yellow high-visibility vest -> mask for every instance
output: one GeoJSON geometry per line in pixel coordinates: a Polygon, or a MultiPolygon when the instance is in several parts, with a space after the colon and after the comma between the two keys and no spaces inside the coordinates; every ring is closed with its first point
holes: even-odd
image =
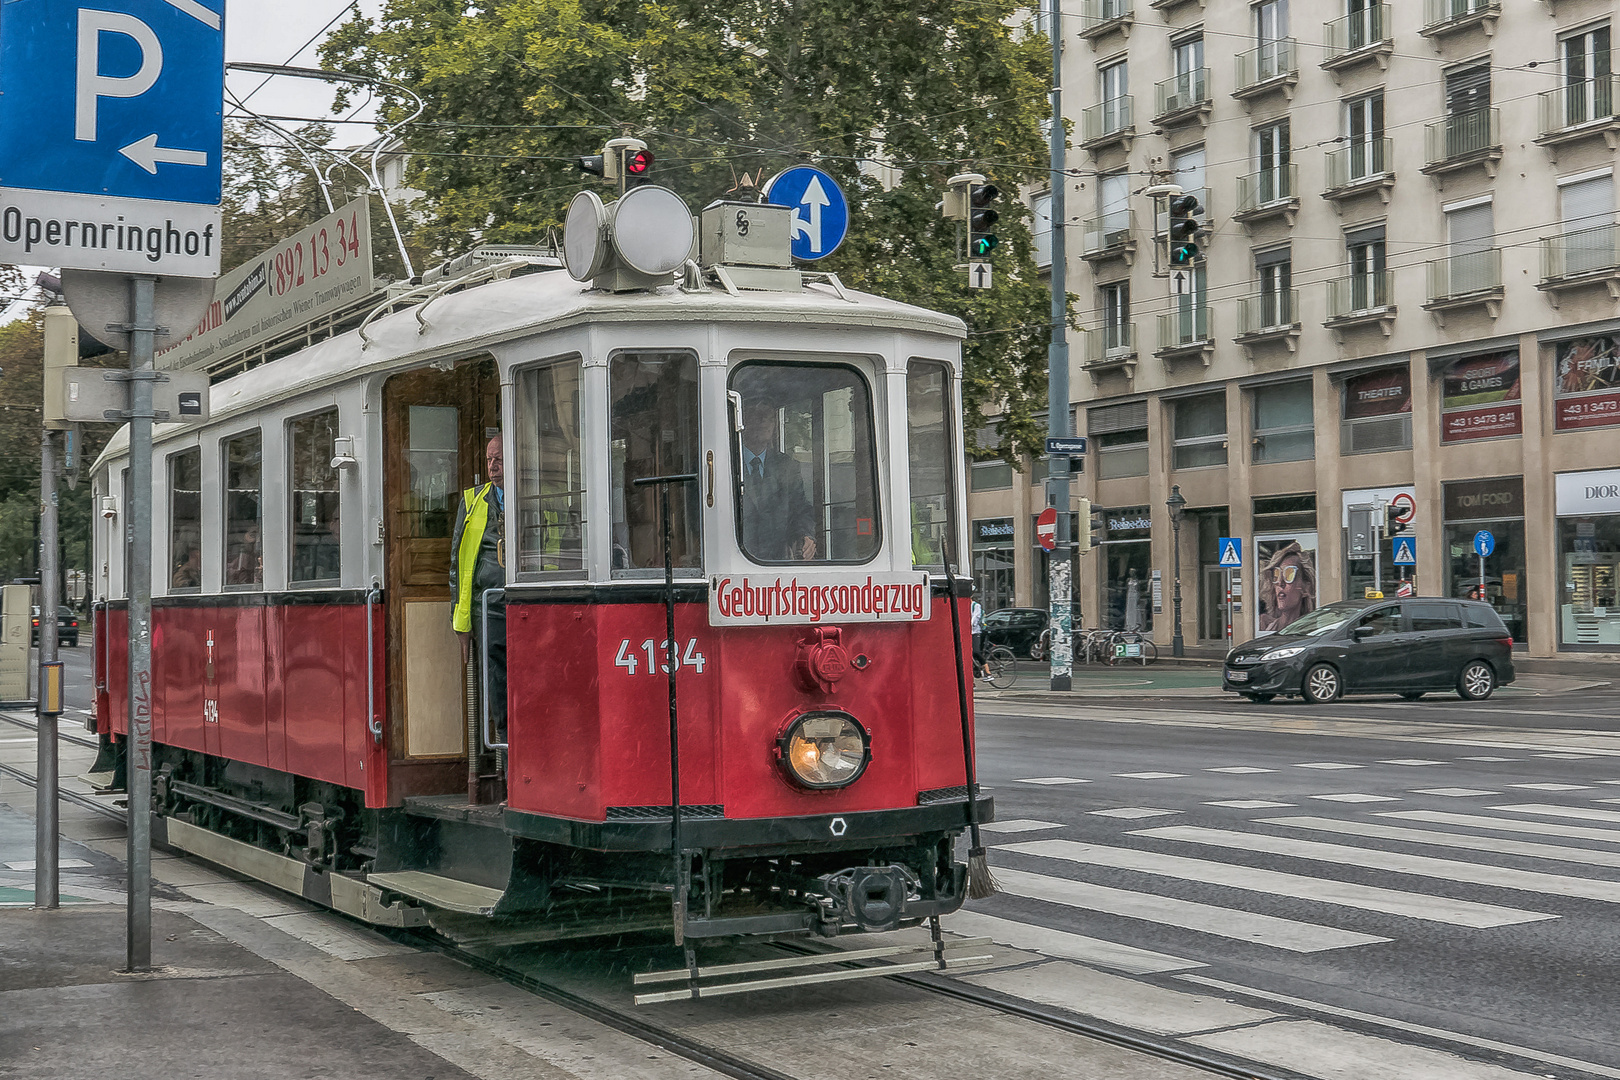
{"type": "Polygon", "coordinates": [[[482,489],[470,488],[463,491],[463,502],[466,512],[460,544],[456,554],[458,571],[456,601],[453,614],[453,629],[458,632],[469,632],[472,628],[473,581],[480,547],[488,524],[489,496],[493,483],[486,483],[482,489]]]}

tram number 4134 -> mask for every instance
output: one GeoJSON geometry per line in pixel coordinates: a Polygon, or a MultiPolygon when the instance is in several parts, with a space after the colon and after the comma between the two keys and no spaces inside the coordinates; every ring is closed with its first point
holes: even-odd
{"type": "MultiPolygon", "coordinates": [[[[622,639],[614,662],[615,666],[626,668],[631,676],[643,670],[649,675],[668,674],[669,643],[667,639],[660,643],[649,637],[641,643],[637,649],[632,649],[630,639],[622,639]],[[644,669],[640,657],[644,653],[646,658],[644,669]]],[[[693,668],[697,674],[702,674],[707,664],[706,656],[697,651],[697,644],[695,636],[686,645],[683,657],[678,646],[674,652],[677,671],[683,666],[693,668]]]]}

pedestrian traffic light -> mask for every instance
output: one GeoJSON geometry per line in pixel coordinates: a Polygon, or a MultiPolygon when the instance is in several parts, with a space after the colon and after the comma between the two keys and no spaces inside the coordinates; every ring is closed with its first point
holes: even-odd
{"type": "Polygon", "coordinates": [[[1198,218],[1203,209],[1195,196],[1188,194],[1174,195],[1169,199],[1167,238],[1167,260],[1170,266],[1189,266],[1199,257],[1197,235],[1202,226],[1198,218]]]}

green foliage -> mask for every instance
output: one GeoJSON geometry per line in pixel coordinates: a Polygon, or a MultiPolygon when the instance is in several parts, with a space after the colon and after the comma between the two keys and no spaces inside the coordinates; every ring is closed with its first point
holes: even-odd
{"type": "MultiPolygon", "coordinates": [[[[978,0],[679,0],[389,0],[377,21],[357,16],[330,37],[321,54],[327,66],[394,80],[424,97],[428,111],[406,134],[412,185],[428,193],[412,238],[443,255],[463,250],[477,240],[536,244],[560,224],[569,198],[585,184],[573,159],[597,151],[607,138],[626,132],[645,139],[657,154],[656,177],[698,207],[797,163],[809,161],[835,176],[852,202],[852,231],[843,248],[819,264],[856,287],[957,314],[969,325],[965,403],[970,433],[986,414],[1005,416],[999,450],[1032,450],[1042,437],[1049,292],[1033,264],[1028,214],[1014,197],[1004,196],[994,290],[971,291],[958,264],[958,234],[935,210],[949,176],[965,169],[984,173],[1006,193],[1047,182],[1047,153],[1041,126],[1046,113],[1051,54],[1044,38],[1019,39],[1007,26],[1019,3],[978,0]]],[[[385,96],[387,115],[403,119],[404,102],[385,96]]]]}

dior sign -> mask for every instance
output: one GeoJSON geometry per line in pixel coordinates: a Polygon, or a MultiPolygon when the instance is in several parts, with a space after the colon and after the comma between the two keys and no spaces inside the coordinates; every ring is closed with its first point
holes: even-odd
{"type": "Polygon", "coordinates": [[[1557,516],[1620,514],[1620,470],[1610,469],[1558,474],[1555,478],[1556,512],[1557,516]]]}

